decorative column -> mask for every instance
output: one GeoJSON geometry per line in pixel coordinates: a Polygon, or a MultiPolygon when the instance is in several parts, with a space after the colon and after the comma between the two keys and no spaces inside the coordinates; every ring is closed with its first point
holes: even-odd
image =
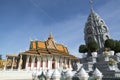
{"type": "Polygon", "coordinates": [[[46,57],[44,57],[43,60],[43,65],[42,69],[45,70],[46,68],[46,60],[47,62],[46,57]]]}
{"type": "Polygon", "coordinates": [[[67,59],[65,57],[64,61],[65,59],[64,63],[64,67],[67,68],[67,59]]]}
{"type": "Polygon", "coordinates": [[[25,67],[26,71],[28,69],[28,65],[30,56],[27,56],[26,63],[26,69],[25,67]]]}
{"type": "Polygon", "coordinates": [[[52,57],[48,57],[48,69],[52,69],[52,60],[53,58],[52,57]]]}
{"type": "Polygon", "coordinates": [[[22,68],[22,64],[23,60],[22,59],[22,55],[20,55],[20,58],[18,66],[18,70],[20,70],[22,68]]]}
{"type": "Polygon", "coordinates": [[[63,68],[63,60],[64,59],[60,58],[60,68],[64,69],[63,68]]]}
{"type": "Polygon", "coordinates": [[[13,69],[14,64],[15,60],[14,62],[15,58],[16,57],[13,57],[11,69],[13,69]]]}
{"type": "Polygon", "coordinates": [[[57,69],[59,69],[60,68],[59,63],[60,65],[59,60],[60,60],[58,56],[56,61],[57,63],[57,69]]]}
{"type": "Polygon", "coordinates": [[[58,70],[60,67],[60,58],[58,58],[58,70]]]}
{"type": "Polygon", "coordinates": [[[4,64],[4,70],[6,70],[7,63],[8,57],[6,57],[6,60],[4,64]]]}
{"type": "Polygon", "coordinates": [[[58,57],[55,57],[55,69],[58,69],[58,64],[59,60],[58,57]]]}
{"type": "Polygon", "coordinates": [[[70,58],[69,61],[69,69],[72,69],[71,60],[70,58]]]}
{"type": "Polygon", "coordinates": [[[37,56],[37,70],[41,69],[40,68],[40,61],[41,61],[39,56],[38,58],[37,56]]]}
{"type": "Polygon", "coordinates": [[[32,57],[31,69],[31,70],[34,69],[35,57],[32,57]]]}

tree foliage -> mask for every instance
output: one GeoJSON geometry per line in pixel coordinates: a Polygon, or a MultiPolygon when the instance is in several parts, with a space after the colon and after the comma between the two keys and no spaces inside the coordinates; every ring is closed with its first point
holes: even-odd
{"type": "Polygon", "coordinates": [[[106,47],[104,48],[111,48],[109,49],[114,50],[115,46],[115,41],[112,39],[107,39],[105,42],[104,46],[106,47]]]}
{"type": "Polygon", "coordinates": [[[90,40],[92,41],[89,41],[87,45],[88,49],[90,52],[94,52],[97,51],[98,47],[98,45],[96,41],[94,40],[90,40]]]}
{"type": "Polygon", "coordinates": [[[120,52],[120,41],[117,41],[116,39],[115,44],[114,50],[116,53],[120,52]]]}
{"type": "Polygon", "coordinates": [[[80,53],[84,53],[88,52],[87,46],[85,45],[80,45],[79,50],[80,53]]]}
{"type": "Polygon", "coordinates": [[[116,53],[119,52],[120,52],[120,41],[111,39],[107,39],[109,40],[106,40],[104,45],[106,48],[110,48],[110,49],[115,51],[116,53]]]}

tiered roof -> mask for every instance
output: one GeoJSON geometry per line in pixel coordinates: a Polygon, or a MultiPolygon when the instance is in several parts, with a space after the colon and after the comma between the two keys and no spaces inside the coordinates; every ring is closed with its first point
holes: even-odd
{"type": "Polygon", "coordinates": [[[69,52],[67,48],[68,47],[63,46],[65,45],[55,43],[54,39],[52,35],[51,33],[46,41],[41,41],[37,40],[33,41],[30,42],[30,46],[29,50],[26,51],[19,54],[29,55],[33,55],[40,56],[49,55],[47,56],[52,55],[61,56],[62,58],[62,56],[66,57],[70,57],[72,59],[78,59],[74,56],[69,54],[69,52]]]}

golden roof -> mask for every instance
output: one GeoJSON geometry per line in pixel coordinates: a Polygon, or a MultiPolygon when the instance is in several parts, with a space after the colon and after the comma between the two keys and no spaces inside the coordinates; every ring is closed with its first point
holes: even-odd
{"type": "Polygon", "coordinates": [[[69,54],[67,47],[63,46],[65,45],[60,44],[56,44],[54,41],[52,34],[51,33],[46,41],[31,41],[30,44],[30,50],[34,50],[43,49],[50,50],[48,49],[53,49],[57,51],[63,52],[69,54]]]}
{"type": "Polygon", "coordinates": [[[30,49],[29,50],[22,53],[20,54],[31,55],[36,55],[40,56],[45,55],[52,55],[50,54],[54,55],[68,57],[73,58],[77,58],[74,56],[69,54],[67,47],[63,46],[65,45],[55,43],[54,39],[52,35],[51,33],[46,41],[37,41],[39,40],[35,41],[31,41],[30,44],[30,49]]]}

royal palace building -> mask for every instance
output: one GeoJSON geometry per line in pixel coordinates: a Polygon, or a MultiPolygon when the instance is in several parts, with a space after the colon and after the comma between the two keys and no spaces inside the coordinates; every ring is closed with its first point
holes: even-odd
{"type": "Polygon", "coordinates": [[[72,63],[76,60],[77,60],[79,59],[74,56],[70,54],[69,53],[68,49],[64,45],[55,43],[54,39],[51,33],[46,41],[41,41],[37,40],[33,41],[30,42],[30,46],[29,50],[22,52],[21,51],[18,55],[12,54],[8,54],[6,55],[7,59],[7,61],[6,68],[13,69],[13,68],[20,69],[32,70],[36,69],[40,70],[41,69],[61,69],[66,68],[71,69],[72,67],[72,63]]]}

